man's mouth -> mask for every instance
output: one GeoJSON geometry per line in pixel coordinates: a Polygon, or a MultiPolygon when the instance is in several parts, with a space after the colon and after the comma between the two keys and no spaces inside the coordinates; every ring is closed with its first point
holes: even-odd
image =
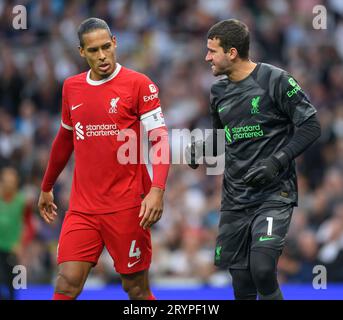
{"type": "Polygon", "coordinates": [[[110,68],[110,64],[108,63],[103,63],[99,65],[99,69],[100,71],[105,72],[109,70],[110,68]]]}

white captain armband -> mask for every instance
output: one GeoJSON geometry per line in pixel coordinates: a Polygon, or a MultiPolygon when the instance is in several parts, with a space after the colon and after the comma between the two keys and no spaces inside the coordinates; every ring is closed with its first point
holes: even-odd
{"type": "Polygon", "coordinates": [[[148,132],[156,128],[158,128],[164,126],[165,126],[164,116],[163,115],[161,107],[159,107],[142,115],[140,118],[145,129],[148,132]]]}

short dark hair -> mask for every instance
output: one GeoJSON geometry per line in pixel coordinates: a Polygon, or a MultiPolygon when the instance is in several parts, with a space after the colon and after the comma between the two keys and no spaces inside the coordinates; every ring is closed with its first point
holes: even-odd
{"type": "Polygon", "coordinates": [[[225,53],[232,47],[236,48],[240,57],[246,60],[249,56],[249,51],[250,39],[249,30],[247,25],[238,20],[234,19],[227,19],[229,20],[224,20],[217,23],[210,28],[207,34],[208,39],[220,39],[220,45],[224,50],[225,53]]]}
{"type": "Polygon", "coordinates": [[[108,25],[104,20],[97,18],[92,17],[85,20],[81,23],[78,29],[78,36],[81,48],[82,47],[84,46],[83,37],[83,35],[97,29],[103,29],[107,30],[111,38],[112,38],[112,34],[108,25]]]}

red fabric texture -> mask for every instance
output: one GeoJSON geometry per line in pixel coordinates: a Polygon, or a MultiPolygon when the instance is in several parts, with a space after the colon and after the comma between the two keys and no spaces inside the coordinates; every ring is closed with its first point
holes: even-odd
{"type": "Polygon", "coordinates": [[[61,126],[56,137],[53,142],[51,150],[48,164],[41,186],[42,191],[47,192],[51,191],[59,175],[62,171],[67,163],[73,151],[73,132],[61,126]]]}
{"type": "Polygon", "coordinates": [[[157,187],[161,189],[165,190],[166,183],[168,175],[170,164],[170,150],[167,127],[163,126],[165,127],[160,127],[149,131],[149,139],[152,144],[152,157],[151,159],[153,172],[152,187],[157,187]]]}
{"type": "Polygon", "coordinates": [[[105,245],[114,262],[114,266],[117,272],[121,274],[130,274],[149,269],[151,262],[152,251],[151,246],[151,235],[149,229],[144,230],[140,225],[141,218],[139,216],[140,206],[124,210],[106,214],[99,214],[95,215],[76,212],[67,211],[63,223],[59,241],[57,260],[58,264],[69,261],[84,261],[96,264],[105,245]]]}
{"type": "Polygon", "coordinates": [[[58,293],[54,293],[52,301],[53,300],[74,300],[74,298],[67,296],[63,294],[58,293]]]}

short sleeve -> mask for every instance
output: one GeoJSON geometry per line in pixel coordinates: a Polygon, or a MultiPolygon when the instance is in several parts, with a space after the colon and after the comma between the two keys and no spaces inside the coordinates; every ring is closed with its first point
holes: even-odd
{"type": "Polygon", "coordinates": [[[216,97],[217,97],[216,93],[216,89],[215,86],[212,86],[210,96],[210,113],[212,121],[212,125],[213,129],[222,129],[224,128],[219,116],[217,109],[217,105],[216,101],[217,101],[216,97]]]}
{"type": "Polygon", "coordinates": [[[138,98],[137,96],[138,102],[138,116],[140,117],[144,114],[157,108],[160,107],[159,92],[159,90],[156,84],[151,81],[147,76],[142,75],[139,80],[138,85],[138,98]]]}
{"type": "Polygon", "coordinates": [[[64,83],[62,90],[62,109],[61,124],[64,128],[69,130],[73,130],[73,125],[71,119],[70,111],[70,107],[68,103],[66,89],[66,83],[64,83]]]}
{"type": "Polygon", "coordinates": [[[286,72],[282,72],[280,76],[278,84],[275,88],[274,97],[280,110],[283,114],[287,115],[294,125],[299,126],[311,116],[316,113],[316,109],[311,103],[306,95],[298,83],[291,75],[286,72]]]}

